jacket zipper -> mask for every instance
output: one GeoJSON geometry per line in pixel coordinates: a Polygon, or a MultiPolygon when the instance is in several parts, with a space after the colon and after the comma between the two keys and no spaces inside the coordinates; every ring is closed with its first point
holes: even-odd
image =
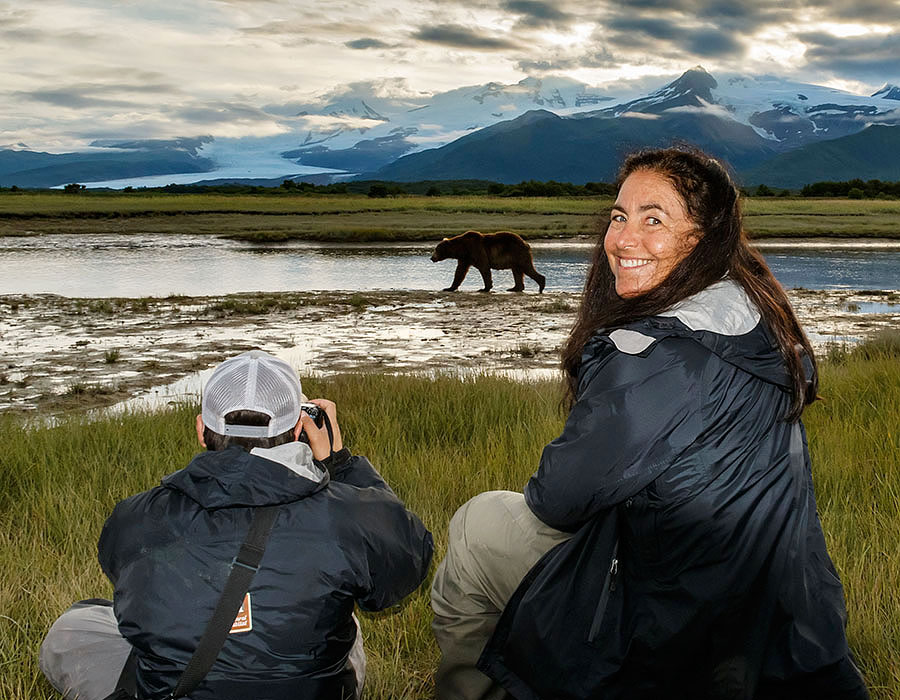
{"type": "Polygon", "coordinates": [[[610,594],[616,590],[618,573],[619,562],[617,557],[618,549],[618,539],[614,547],[610,567],[605,579],[600,599],[595,610],[588,636],[588,642],[594,642],[599,635],[600,627],[604,617],[609,600],[610,594]]]}

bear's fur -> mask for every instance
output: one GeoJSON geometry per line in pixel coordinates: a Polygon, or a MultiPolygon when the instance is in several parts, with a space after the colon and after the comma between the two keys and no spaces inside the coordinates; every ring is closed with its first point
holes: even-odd
{"type": "Polygon", "coordinates": [[[489,292],[492,287],[491,269],[511,269],[514,279],[514,287],[507,291],[520,292],[524,290],[524,275],[529,275],[539,286],[539,293],[544,290],[546,278],[535,270],[530,245],[517,234],[505,231],[487,234],[471,230],[451,238],[445,238],[438,243],[431,258],[433,263],[450,258],[459,260],[452,285],[442,291],[455,291],[463,281],[470,267],[474,266],[482,275],[484,286],[480,291],[489,292]]]}

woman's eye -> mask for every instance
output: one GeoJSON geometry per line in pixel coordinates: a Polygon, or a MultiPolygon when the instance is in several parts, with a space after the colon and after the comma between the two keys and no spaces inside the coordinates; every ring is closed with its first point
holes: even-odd
{"type": "Polygon", "coordinates": [[[611,217],[611,221],[619,223],[624,223],[626,220],[624,215],[620,214],[613,214],[611,217]]]}
{"type": "Polygon", "coordinates": [[[658,225],[662,223],[659,219],[656,218],[651,216],[652,217],[648,217],[646,221],[650,225],[654,226],[658,225]]]}

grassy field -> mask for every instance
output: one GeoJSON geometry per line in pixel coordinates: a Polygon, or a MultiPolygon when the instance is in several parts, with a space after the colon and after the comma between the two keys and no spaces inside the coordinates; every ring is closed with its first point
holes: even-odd
{"type": "MultiPolygon", "coordinates": [[[[219,235],[252,240],[273,241],[295,239],[324,240],[407,240],[434,239],[472,229],[484,231],[512,230],[526,237],[567,237],[593,233],[612,202],[609,197],[513,198],[485,196],[401,196],[378,199],[359,195],[259,195],[109,193],[0,192],[0,236],[51,233],[177,233],[219,235]]],[[[745,206],[747,230],[755,237],[790,236],[864,236],[900,238],[900,200],[870,200],[783,198],[746,198],[745,206]]]]}
{"type": "MultiPolygon", "coordinates": [[[[56,615],[78,598],[110,595],[110,588],[96,562],[96,539],[115,501],[156,484],[163,475],[183,466],[197,450],[192,425],[196,407],[186,406],[157,414],[113,417],[87,425],[77,416],[52,429],[24,429],[10,417],[0,416],[0,433],[6,437],[0,459],[0,611],[0,698],[18,700],[56,697],[37,671],[37,651],[42,637],[56,615]]],[[[543,445],[558,434],[564,419],[558,407],[558,387],[551,383],[521,384],[488,376],[468,380],[347,375],[303,382],[306,391],[336,399],[348,445],[369,456],[398,493],[435,534],[439,558],[443,553],[449,516],[470,496],[490,488],[520,489],[536,465],[543,445]]],[[[826,398],[806,412],[820,514],[831,553],[845,584],[850,618],[849,636],[876,699],[900,698],[900,559],[897,554],[897,534],[900,530],[900,376],[896,346],[883,351],[869,354],[838,352],[823,367],[821,394],[826,398]]],[[[430,633],[427,593],[422,589],[397,614],[362,616],[369,661],[367,696],[370,700],[424,699],[431,697],[437,650],[430,633]]]]}

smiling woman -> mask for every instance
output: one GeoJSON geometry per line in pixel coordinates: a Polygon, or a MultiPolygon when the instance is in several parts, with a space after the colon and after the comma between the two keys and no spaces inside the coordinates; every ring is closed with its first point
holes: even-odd
{"type": "Polygon", "coordinates": [[[811,485],[810,462],[800,414],[816,397],[816,368],[812,350],[780,286],[744,234],[738,192],[721,163],[697,151],[669,149],[637,153],[620,170],[618,195],[603,243],[597,246],[575,326],[562,353],[572,407],[561,435],[544,448],[538,468],[521,493],[491,490],[465,503],[450,520],[447,555],[436,571],[432,591],[435,636],[443,654],[435,681],[440,700],[500,697],[504,690],[519,700],[554,698],[779,700],[798,697],[863,700],[869,696],[847,650],[843,590],[827,550],[811,485]]]}

